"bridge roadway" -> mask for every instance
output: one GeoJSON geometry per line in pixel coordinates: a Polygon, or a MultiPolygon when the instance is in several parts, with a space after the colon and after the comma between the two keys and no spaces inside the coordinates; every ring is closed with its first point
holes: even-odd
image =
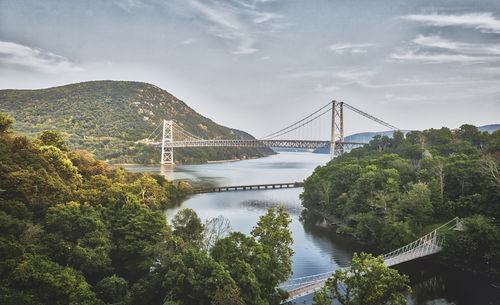
{"type": "MultiPolygon", "coordinates": [[[[205,140],[183,141],[175,141],[171,142],[165,141],[165,148],[201,147],[264,147],[287,148],[297,148],[312,149],[327,148],[331,145],[329,141],[311,140],[264,140],[252,139],[250,140],[205,140]]],[[[348,142],[341,142],[345,146],[359,146],[369,144],[365,142],[348,142]]],[[[151,144],[161,147],[161,142],[155,142],[151,144]]]]}
{"type": "Polygon", "coordinates": [[[287,188],[297,188],[305,186],[303,182],[291,182],[289,183],[280,183],[266,184],[250,185],[230,186],[226,186],[206,188],[199,189],[192,192],[194,193],[201,193],[222,192],[233,191],[256,190],[278,189],[287,188]]]}

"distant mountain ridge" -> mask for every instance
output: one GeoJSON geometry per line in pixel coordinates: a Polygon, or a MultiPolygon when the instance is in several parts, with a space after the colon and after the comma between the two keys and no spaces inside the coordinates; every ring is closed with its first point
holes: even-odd
{"type": "MultiPolygon", "coordinates": [[[[350,142],[368,142],[372,140],[376,135],[392,137],[394,132],[395,131],[381,131],[379,132],[368,132],[356,133],[345,137],[344,140],[350,142]]],[[[497,130],[500,130],[500,124],[490,124],[486,125],[477,127],[479,131],[483,132],[485,131],[491,133],[497,130]]],[[[317,149],[312,152],[316,153],[329,153],[329,148],[327,149],[317,149]]],[[[405,135],[411,130],[401,130],[405,135]]]]}
{"type": "MultiPolygon", "coordinates": [[[[152,147],[135,142],[149,136],[163,119],[173,119],[187,131],[197,136],[208,139],[215,138],[233,139],[254,138],[247,133],[222,126],[199,114],[182,101],[163,89],[148,83],[124,81],[91,81],[38,90],[0,90],[0,112],[15,118],[14,130],[19,134],[35,137],[41,130],[52,129],[60,131],[65,135],[71,148],[88,150],[102,160],[123,163],[158,163],[160,153],[152,147]]],[[[203,162],[209,160],[218,160],[262,156],[266,151],[262,149],[242,148],[199,148],[197,149],[176,149],[175,158],[177,162],[203,162]]]]}
{"type": "Polygon", "coordinates": [[[486,131],[490,133],[492,133],[496,131],[496,130],[500,130],[500,124],[492,124],[488,125],[480,126],[479,125],[478,130],[483,132],[486,131]]]}

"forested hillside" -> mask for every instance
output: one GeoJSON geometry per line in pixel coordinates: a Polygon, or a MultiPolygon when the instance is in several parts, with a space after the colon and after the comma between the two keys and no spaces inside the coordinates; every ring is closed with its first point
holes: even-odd
{"type": "MultiPolygon", "coordinates": [[[[43,130],[55,129],[62,133],[71,149],[84,149],[95,155],[98,159],[116,163],[159,163],[160,155],[153,147],[135,142],[149,136],[163,119],[173,119],[186,130],[194,135],[207,139],[219,138],[236,139],[242,138],[242,133],[217,124],[209,119],[200,115],[184,103],[166,91],[148,83],[117,81],[92,81],[39,90],[0,90],[0,111],[15,119],[14,130],[19,134],[35,137],[43,130]]],[[[259,156],[271,151],[248,148],[205,148],[201,149],[177,149],[175,154],[176,162],[204,162],[208,160],[221,160],[259,156]]]]}
{"type": "Polygon", "coordinates": [[[12,119],[0,114],[0,304],[5,305],[59,305],[149,304],[178,305],[199,304],[203,305],[248,304],[263,305],[280,304],[289,294],[276,288],[279,283],[285,281],[291,273],[292,238],[288,225],[291,220],[283,208],[271,209],[261,217],[249,236],[236,232],[231,232],[226,219],[220,217],[203,224],[194,211],[189,209],[181,210],[168,225],[163,210],[185,195],[189,185],[175,184],[156,174],[131,173],[122,169],[112,169],[83,151],[70,151],[58,133],[53,131],[45,131],[33,141],[24,136],[11,135],[12,119]]]}
{"type": "Polygon", "coordinates": [[[401,132],[395,132],[393,138],[378,135],[365,147],[355,149],[316,169],[312,175],[305,180],[304,192],[301,196],[304,205],[345,223],[337,231],[352,234],[388,250],[394,249],[411,241],[456,216],[461,217],[465,228],[464,232],[453,232],[447,239],[445,255],[448,262],[464,268],[487,273],[500,279],[500,130],[493,133],[482,132],[472,125],[463,125],[457,131],[446,128],[407,132],[406,136],[401,132]]]}

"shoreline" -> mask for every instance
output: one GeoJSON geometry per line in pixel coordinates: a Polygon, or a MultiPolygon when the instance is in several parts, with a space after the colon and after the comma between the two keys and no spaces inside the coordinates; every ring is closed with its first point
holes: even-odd
{"type": "MultiPolygon", "coordinates": [[[[263,155],[265,156],[257,157],[251,157],[236,159],[214,160],[207,160],[207,162],[201,163],[189,163],[173,164],[176,165],[191,165],[212,164],[229,162],[233,162],[249,160],[258,159],[268,157],[268,155],[263,155]]],[[[152,164],[130,163],[108,163],[104,161],[107,165],[115,167],[130,166],[145,166],[143,167],[163,166],[160,164],[152,164]]],[[[171,166],[169,163],[167,166],[171,166]]]]}

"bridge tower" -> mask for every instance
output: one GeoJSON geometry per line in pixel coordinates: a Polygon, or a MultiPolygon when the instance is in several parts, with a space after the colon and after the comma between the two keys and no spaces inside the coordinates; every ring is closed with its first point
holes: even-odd
{"type": "Polygon", "coordinates": [[[344,103],[333,100],[332,103],[332,119],[331,132],[330,155],[330,159],[332,159],[336,156],[340,155],[344,153],[344,128],[343,107],[344,103]]]}
{"type": "Polygon", "coordinates": [[[168,164],[173,165],[174,163],[174,155],[173,148],[171,147],[165,147],[165,142],[173,142],[173,121],[171,120],[163,120],[163,132],[162,137],[161,158],[161,164],[168,164]]]}

